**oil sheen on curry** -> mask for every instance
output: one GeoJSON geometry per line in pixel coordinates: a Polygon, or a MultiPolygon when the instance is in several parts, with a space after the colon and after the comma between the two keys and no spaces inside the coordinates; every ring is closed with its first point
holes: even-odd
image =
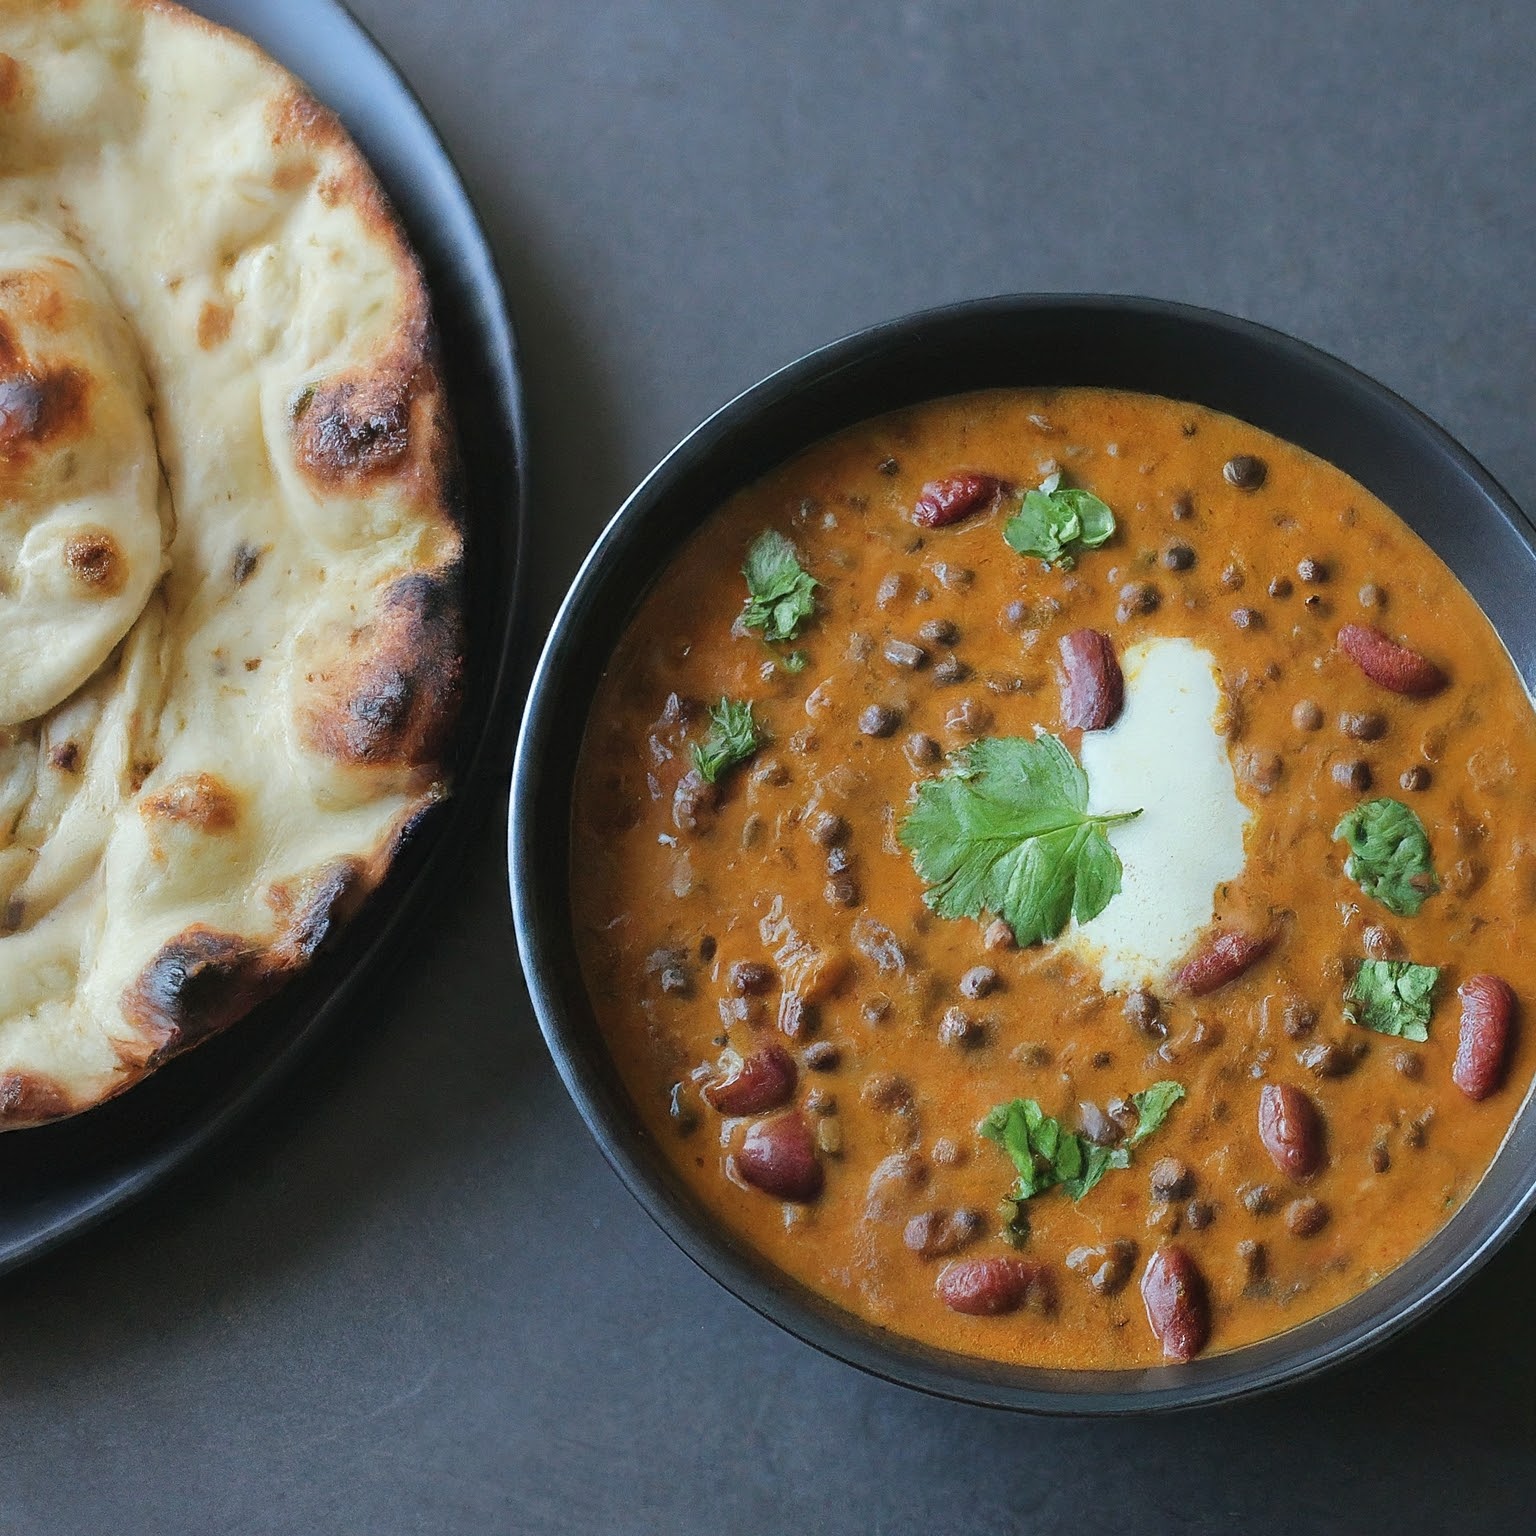
{"type": "Polygon", "coordinates": [[[1536,991],[1536,951],[1517,937],[1536,900],[1536,803],[1520,792],[1536,749],[1530,700],[1504,649],[1466,590],[1399,518],[1336,468],[1232,418],[1153,396],[1072,389],[959,396],[888,416],[825,441],[737,495],[684,548],[642,603],[605,676],[587,728],[575,805],[572,898],[585,979],[606,1039],[649,1131],[714,1218],[813,1290],[875,1324],[940,1347],[1017,1363],[1100,1369],[1186,1360],[1272,1335],[1339,1304],[1400,1263],[1452,1215],[1491,1162],[1532,1077],[1533,1047],[1519,1014],[1536,991]]]}

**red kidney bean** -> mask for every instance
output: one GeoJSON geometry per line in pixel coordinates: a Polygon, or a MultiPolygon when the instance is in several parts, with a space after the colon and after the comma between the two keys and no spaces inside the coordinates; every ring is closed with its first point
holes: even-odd
{"type": "Polygon", "coordinates": [[[1124,700],[1123,677],[1112,639],[1101,632],[1085,628],[1072,632],[1061,639],[1059,646],[1063,666],[1062,711],[1064,723],[1070,728],[1085,730],[1103,730],[1114,724],[1122,711],[1124,700]]]}
{"type": "Polygon", "coordinates": [[[941,527],[954,523],[980,510],[996,498],[1002,489],[1002,482],[995,476],[970,472],[963,472],[925,483],[912,512],[912,521],[924,527],[941,527]]]}
{"type": "Polygon", "coordinates": [[[1317,1172],[1324,1160],[1324,1125],[1311,1098],[1301,1089],[1289,1084],[1267,1084],[1261,1092],[1258,1116],[1260,1140],[1278,1169],[1292,1179],[1303,1180],[1317,1172]]]}
{"type": "Polygon", "coordinates": [[[700,1090],[706,1101],[723,1114],[735,1116],[762,1113],[786,1104],[794,1093],[798,1075],[795,1062],[782,1047],[774,1044],[746,1056],[732,1075],[710,1078],[700,1090]]]}
{"type": "Polygon", "coordinates": [[[804,1203],[815,1200],[823,1190],[824,1173],[816,1154],[814,1139],[802,1116],[797,1111],[753,1123],[734,1161],[736,1170],[747,1183],[782,1200],[804,1203]]]}
{"type": "Polygon", "coordinates": [[[1211,938],[1176,974],[1174,979],[1177,989],[1190,995],[1201,996],[1216,990],[1237,978],[1272,948],[1278,935],[1274,931],[1255,937],[1233,930],[1223,930],[1211,938]]]}
{"type": "Polygon", "coordinates": [[[1502,1082],[1511,1038],[1516,1002],[1514,993],[1506,982],[1490,974],[1480,974],[1467,979],[1458,990],[1462,1005],[1458,1047],[1452,1071],[1453,1082],[1471,1099],[1480,1100],[1492,1093],[1502,1082]]]}
{"type": "Polygon", "coordinates": [[[1141,1293],[1150,1326],[1161,1344],[1166,1358],[1181,1362],[1189,1361],[1203,1349],[1210,1335],[1210,1311],[1208,1294],[1204,1278],[1192,1257],[1182,1247],[1171,1245],[1157,1250],[1148,1262],[1141,1280],[1141,1293]]]}
{"type": "Polygon", "coordinates": [[[974,1316],[996,1316],[1017,1310],[1034,1291],[1047,1301],[1049,1297],[1049,1274],[1043,1265],[1015,1257],[988,1257],[950,1262],[938,1275],[935,1288],[941,1300],[954,1311],[974,1316]]]}
{"type": "Polygon", "coordinates": [[[1413,696],[1426,696],[1440,691],[1449,680],[1440,668],[1416,651],[1395,641],[1375,627],[1350,623],[1341,627],[1338,633],[1338,645],[1356,664],[1367,678],[1394,693],[1413,696]]]}

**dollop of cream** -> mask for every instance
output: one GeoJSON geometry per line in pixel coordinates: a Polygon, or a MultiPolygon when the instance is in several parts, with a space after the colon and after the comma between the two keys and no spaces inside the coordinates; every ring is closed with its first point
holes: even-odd
{"type": "Polygon", "coordinates": [[[1218,670],[1211,654],[1185,638],[1151,640],[1130,648],[1121,657],[1126,706],[1111,730],[1084,733],[1079,755],[1090,784],[1089,811],[1109,813],[1141,808],[1140,817],[1109,829],[1108,835],[1123,864],[1123,889],[1096,918],[1083,925],[1072,924],[1060,941],[1097,967],[1106,990],[1127,990],[1164,981],[1212,919],[1216,887],[1240,874],[1244,863],[1244,835],[1251,814],[1239,797],[1227,741],[1218,727],[1224,708],[1218,670]]]}

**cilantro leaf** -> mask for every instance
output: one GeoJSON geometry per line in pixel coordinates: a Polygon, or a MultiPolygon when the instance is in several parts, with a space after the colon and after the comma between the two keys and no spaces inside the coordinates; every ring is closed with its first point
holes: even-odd
{"type": "Polygon", "coordinates": [[[1092,1190],[1108,1171],[1128,1168],[1131,1162],[1130,1149],[1161,1126],[1172,1106],[1186,1095],[1183,1086],[1164,1080],[1130,1097],[1142,1118],[1135,1132],[1122,1147],[1101,1147],[1079,1134],[1066,1130],[1056,1118],[1046,1115],[1036,1100],[1020,1098],[995,1106],[979,1124],[978,1133],[1003,1149],[1018,1173],[1004,1205],[1011,1206],[1005,1235],[1020,1241],[1029,1231],[1023,1203],[1058,1185],[1075,1203],[1092,1190]]]}
{"type": "Polygon", "coordinates": [[[1138,1115],[1138,1124],[1126,1143],[1126,1147],[1134,1147],[1153,1133],[1163,1124],[1174,1105],[1187,1096],[1184,1087],[1176,1081],[1163,1080],[1131,1095],[1131,1102],[1138,1115]]]}
{"type": "Polygon", "coordinates": [[[1097,1145],[1075,1135],[1070,1138],[1077,1146],[1081,1160],[1081,1171],[1074,1174],[1062,1173],[1060,1183],[1064,1192],[1075,1202],[1080,1200],[1097,1185],[1108,1170],[1129,1168],[1131,1156],[1125,1147],[1110,1148],[1097,1145]]]}
{"type": "Polygon", "coordinates": [[[1409,806],[1388,797],[1361,802],[1342,818],[1332,835],[1347,842],[1351,851],[1344,872],[1357,881],[1363,891],[1399,915],[1416,915],[1426,897],[1439,889],[1427,834],[1417,814],[1409,806]]]}
{"type": "Polygon", "coordinates": [[[1008,1103],[995,1106],[978,1126],[979,1134],[1002,1148],[1012,1161],[1018,1174],[1012,1197],[1018,1200],[1028,1199],[1056,1183],[1053,1165],[1061,1130],[1059,1122],[1045,1115],[1037,1100],[1016,1098],[1008,1103]]]}
{"type": "Polygon", "coordinates": [[[742,571],[750,594],[740,616],[743,627],[761,631],[765,640],[772,642],[789,641],[797,637],[801,626],[814,612],[814,593],[819,583],[801,567],[792,544],[782,535],[771,529],[763,532],[750,547],[742,571]]]}
{"type": "Polygon", "coordinates": [[[1439,968],[1404,961],[1367,960],[1361,962],[1348,995],[1350,1001],[1359,1007],[1346,1007],[1345,1016],[1351,1023],[1361,1024],[1380,1033],[1420,1042],[1428,1040],[1428,1026],[1433,1010],[1433,995],[1440,973],[1439,968]]]}
{"type": "Polygon", "coordinates": [[[1072,916],[1081,924],[1100,913],[1121,887],[1122,866],[1105,833],[1108,827],[1140,815],[1139,810],[1105,816],[1087,813],[1088,779],[1059,739],[1048,734],[1035,738],[983,738],[953,756],[945,773],[920,785],[914,805],[897,832],[920,877],[930,886],[924,900],[941,916],[952,919],[995,914],[1007,921],[1021,946],[1056,938],[1072,916]]]}
{"type": "Polygon", "coordinates": [[[750,757],[761,746],[762,735],[752,713],[752,703],[723,698],[709,710],[710,728],[702,744],[695,743],[692,748],[693,760],[700,775],[710,784],[716,783],[720,775],[732,766],[750,757]]]}
{"type": "Polygon", "coordinates": [[[1108,504],[1085,490],[1060,487],[1060,475],[1052,475],[1039,489],[1023,492],[1017,512],[1004,525],[1004,539],[1018,554],[1031,555],[1070,568],[1075,562],[1075,550],[1102,546],[1113,534],[1117,523],[1108,504]]]}

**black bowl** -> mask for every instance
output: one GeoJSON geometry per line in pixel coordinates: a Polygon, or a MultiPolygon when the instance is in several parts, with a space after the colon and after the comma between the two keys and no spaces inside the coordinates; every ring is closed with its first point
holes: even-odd
{"type": "Polygon", "coordinates": [[[1445,559],[1490,616],[1529,685],[1536,666],[1536,537],[1505,491],[1445,432],[1388,390],[1327,355],[1271,330],[1211,312],[1140,298],[1020,295],[924,313],[862,332],[803,358],[738,397],[688,436],[633,493],[592,550],[563,605],[541,658],[522,731],[513,782],[510,864],[520,951],[540,1022],[564,1082],[613,1168],[658,1224],[696,1263],[748,1304],[803,1340],[876,1375],[950,1398],[1031,1411],[1105,1415],[1188,1407],[1249,1395],[1317,1373],[1388,1339],[1452,1294],[1509,1236],[1536,1201],[1536,1114],[1524,1109],[1488,1173],[1448,1224],[1404,1264],[1344,1306],[1261,1343],[1178,1366],[1110,1372],[1073,1372],[1000,1366],[902,1340],[816,1297],[718,1226],[690,1196],[644,1128],[607,1055],[581,980],[569,916],[568,862],[572,788],[585,720],[601,674],[636,604],[682,543],[730,494],[819,439],[865,419],[931,398],[990,387],[1079,385],[1126,388],[1192,401],[1244,419],[1339,466],[1391,506],[1445,559]]]}

